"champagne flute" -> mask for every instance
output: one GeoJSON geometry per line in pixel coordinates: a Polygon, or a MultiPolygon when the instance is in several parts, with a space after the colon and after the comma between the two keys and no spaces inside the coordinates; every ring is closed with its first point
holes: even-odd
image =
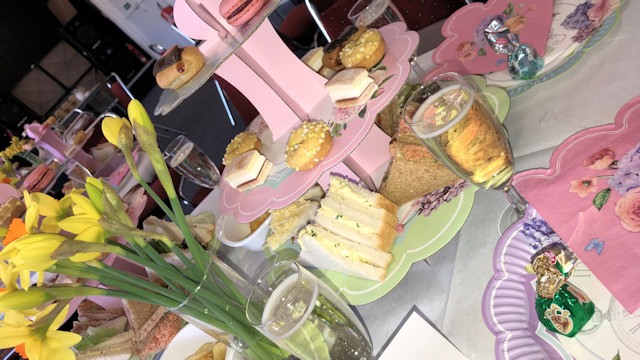
{"type": "Polygon", "coordinates": [[[209,188],[214,188],[219,185],[220,179],[220,174],[218,169],[212,160],[198,147],[191,141],[183,135],[179,135],[169,144],[164,153],[164,157],[169,167],[173,168],[185,178],[198,185],[209,188]]]}
{"type": "Polygon", "coordinates": [[[477,95],[472,87],[458,73],[445,73],[423,84],[407,101],[403,110],[403,119],[417,136],[433,154],[436,158],[456,174],[468,181],[484,189],[504,191],[511,205],[511,211],[503,213],[500,220],[499,229],[501,233],[518,219],[524,216],[527,202],[517,190],[511,185],[514,173],[514,163],[511,148],[502,125],[477,95]]]}

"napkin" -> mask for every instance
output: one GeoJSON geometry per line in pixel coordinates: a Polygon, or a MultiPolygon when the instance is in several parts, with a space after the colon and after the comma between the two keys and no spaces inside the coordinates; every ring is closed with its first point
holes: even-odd
{"type": "Polygon", "coordinates": [[[636,97],[621,108],[615,118],[615,123],[584,130],[570,137],[559,146],[552,156],[549,169],[535,169],[516,174],[514,185],[574,252],[630,314],[640,307],[640,214],[640,135],[640,97],[636,97]]]}
{"type": "Polygon", "coordinates": [[[379,360],[390,360],[401,359],[406,360],[431,358],[434,359],[446,359],[450,360],[463,359],[467,359],[456,347],[428,322],[425,315],[414,305],[407,315],[382,349],[377,358],[379,360]]]}

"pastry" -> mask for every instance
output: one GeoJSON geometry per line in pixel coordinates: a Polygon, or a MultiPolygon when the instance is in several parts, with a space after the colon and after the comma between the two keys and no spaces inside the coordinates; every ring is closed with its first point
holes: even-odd
{"type": "Polygon", "coordinates": [[[331,78],[331,79],[325,86],[331,98],[338,108],[343,108],[357,106],[364,104],[373,96],[378,87],[365,69],[360,68],[354,69],[346,69],[341,71],[331,78]]]}
{"type": "Polygon", "coordinates": [[[224,179],[228,182],[230,186],[239,190],[240,191],[245,191],[261,185],[266,179],[272,167],[272,163],[268,160],[256,150],[251,150],[240,155],[233,159],[233,160],[225,171],[224,179]]]}
{"type": "Polygon", "coordinates": [[[45,164],[41,164],[30,172],[26,177],[23,183],[24,189],[30,192],[40,192],[44,190],[51,182],[54,178],[55,172],[49,165],[45,164]]]}
{"type": "Polygon", "coordinates": [[[251,150],[255,150],[260,151],[262,146],[261,140],[257,136],[255,133],[247,131],[237,134],[228,145],[225,150],[225,154],[222,161],[224,165],[229,165],[233,159],[239,155],[251,150]]]}
{"type": "Polygon", "coordinates": [[[378,30],[374,29],[368,29],[355,38],[349,41],[345,44],[340,52],[340,60],[346,68],[362,68],[369,69],[379,63],[383,57],[385,52],[385,42],[378,30]]]}
{"type": "Polygon", "coordinates": [[[175,45],[164,53],[162,57],[155,62],[153,69],[153,74],[156,78],[157,84],[164,89],[175,89],[179,88],[185,84],[190,80],[201,70],[204,65],[204,58],[199,49],[193,46],[182,47],[175,45]]]}
{"type": "Polygon", "coordinates": [[[341,71],[344,67],[340,58],[340,54],[344,45],[348,42],[358,37],[366,31],[366,27],[360,26],[357,27],[352,25],[348,27],[341,33],[339,37],[324,46],[323,50],[324,54],[322,58],[322,64],[323,66],[335,71],[341,71]]]}
{"type": "Polygon", "coordinates": [[[233,26],[238,27],[242,26],[255,16],[264,4],[266,0],[223,0],[220,4],[219,10],[221,15],[225,18],[228,23],[233,26]]]}
{"type": "Polygon", "coordinates": [[[0,227],[8,228],[14,218],[19,218],[23,215],[26,210],[24,203],[20,200],[16,198],[10,197],[5,203],[0,206],[0,227]]]}
{"type": "Polygon", "coordinates": [[[288,141],[286,148],[285,157],[287,166],[296,170],[296,171],[312,169],[325,157],[330,150],[332,145],[332,137],[328,125],[323,122],[304,122],[303,125],[292,133],[288,141]]]}

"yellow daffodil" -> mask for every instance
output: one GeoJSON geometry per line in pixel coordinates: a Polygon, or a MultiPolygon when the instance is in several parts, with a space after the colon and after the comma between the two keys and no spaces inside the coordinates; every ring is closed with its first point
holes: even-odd
{"type": "Polygon", "coordinates": [[[39,217],[39,206],[38,202],[34,201],[28,191],[25,190],[23,194],[26,208],[27,208],[25,216],[25,222],[26,230],[29,234],[33,233],[33,228],[35,227],[37,228],[39,217]]]}
{"type": "Polygon", "coordinates": [[[132,132],[130,123],[126,118],[114,117],[105,117],[102,122],[102,128],[103,134],[107,140],[112,144],[116,146],[120,147],[118,140],[119,135],[122,127],[125,126],[125,129],[122,131],[132,132]]]}
{"type": "MultiPolygon", "coordinates": [[[[31,273],[28,271],[19,272],[15,271],[15,267],[12,263],[4,261],[0,261],[0,280],[5,286],[4,288],[0,288],[0,298],[20,289],[18,286],[18,280],[23,289],[29,289],[31,273]]],[[[18,311],[24,316],[35,316],[39,311],[35,309],[28,309],[18,311]]]]}
{"type": "MultiPolygon", "coordinates": [[[[132,125],[135,123],[142,126],[148,130],[153,135],[154,139],[156,135],[155,129],[152,123],[148,114],[142,104],[138,100],[134,99],[128,104],[127,111],[132,125]]],[[[137,132],[135,136],[138,136],[137,132]]]]}
{"type": "Polygon", "coordinates": [[[88,196],[94,206],[98,212],[103,213],[103,202],[102,198],[103,190],[103,186],[102,182],[98,179],[92,177],[88,177],[86,181],[85,188],[88,196]]]}
{"type": "Polygon", "coordinates": [[[50,256],[67,237],[58,234],[40,233],[25,236],[11,243],[0,252],[0,260],[10,260],[15,267],[15,271],[42,271],[48,268],[57,261],[50,258],[50,256]]]}
{"type": "Polygon", "coordinates": [[[68,305],[60,312],[50,324],[46,324],[35,328],[31,326],[54,309],[56,305],[52,304],[35,317],[34,321],[29,320],[19,313],[12,311],[7,311],[0,327],[0,348],[6,348],[18,346],[24,344],[26,354],[29,359],[34,360],[39,360],[43,359],[52,360],[70,360],[75,359],[75,354],[70,348],[76,344],[82,339],[80,335],[72,333],[57,330],[66,317],[69,307],[68,305]]]}
{"type": "Polygon", "coordinates": [[[59,201],[48,195],[41,193],[29,193],[25,191],[24,197],[27,210],[25,217],[26,228],[28,233],[33,233],[33,228],[36,227],[41,216],[45,217],[40,225],[40,229],[45,232],[55,233],[60,232],[59,221],[67,217],[70,208],[73,202],[71,194],[78,195],[84,191],[81,189],[74,189],[72,192],[64,197],[59,201]]]}
{"type": "MultiPolygon", "coordinates": [[[[77,235],[74,240],[89,242],[98,243],[103,243],[105,239],[104,231],[102,227],[98,226],[91,226],[86,229],[77,235]]],[[[95,259],[102,254],[99,252],[90,252],[88,253],[80,253],[70,257],[69,260],[76,262],[84,262],[95,259]]]]}

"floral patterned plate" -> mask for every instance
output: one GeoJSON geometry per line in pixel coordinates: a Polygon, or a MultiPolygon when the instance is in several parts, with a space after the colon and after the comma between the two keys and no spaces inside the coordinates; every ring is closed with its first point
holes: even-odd
{"type": "MultiPolygon", "coordinates": [[[[310,270],[343,295],[350,304],[357,305],[369,303],[383,296],[397,285],[404,277],[413,263],[429,257],[446,245],[457,233],[464,224],[471,210],[477,188],[462,181],[437,190],[401,207],[398,212],[398,233],[391,251],[394,257],[387,270],[387,277],[382,283],[343,274],[333,271],[314,268],[310,270]]],[[[485,102],[497,115],[501,122],[506,117],[511,101],[503,88],[487,87],[484,78],[477,76],[470,76],[465,79],[473,83],[476,89],[485,102]]],[[[289,242],[285,249],[279,249],[273,259],[296,258],[300,247],[289,242]]],[[[329,183],[324,174],[318,181],[322,186],[329,183]]],[[[348,168],[345,172],[337,174],[347,175],[348,168]]],[[[355,175],[350,174],[351,178],[355,180],[355,175]]],[[[338,166],[329,171],[335,171],[338,166]]]]}
{"type": "Polygon", "coordinates": [[[570,137],[561,144],[552,156],[549,169],[534,169],[516,175],[514,184],[574,252],[630,313],[640,308],[640,274],[638,244],[640,228],[640,147],[638,135],[640,131],[640,96],[626,103],[618,112],[614,123],[584,130],[570,137]]]}
{"type": "Polygon", "coordinates": [[[529,207],[524,218],[508,229],[499,240],[494,253],[494,275],[485,290],[482,302],[482,310],[484,321],[491,332],[496,336],[495,345],[495,359],[550,359],[611,360],[618,353],[622,359],[634,359],[640,357],[640,332],[636,332],[640,325],[640,313],[630,314],[620,305],[582,262],[577,262],[575,271],[569,281],[587,294],[596,305],[596,312],[590,322],[573,338],[558,335],[547,330],[538,320],[534,305],[536,276],[526,272],[524,268],[530,261],[533,254],[541,248],[561,241],[559,236],[533,208],[529,207]]]}
{"type": "Polygon", "coordinates": [[[554,3],[554,15],[547,44],[546,53],[544,57],[545,65],[533,80],[513,80],[506,70],[489,73],[484,75],[487,79],[488,84],[504,87],[511,97],[518,96],[537,84],[551,79],[563,73],[576,64],[585,54],[589,50],[607,35],[616,26],[619,16],[620,0],[597,0],[593,1],[575,0],[564,0],[554,3]]]}

